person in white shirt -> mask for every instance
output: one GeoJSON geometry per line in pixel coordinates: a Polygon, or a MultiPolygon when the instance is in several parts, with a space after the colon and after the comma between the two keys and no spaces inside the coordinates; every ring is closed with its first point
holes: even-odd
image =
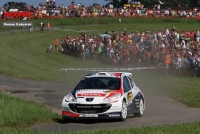
{"type": "Polygon", "coordinates": [[[48,53],[52,51],[52,46],[53,45],[49,44],[46,51],[48,53]]]}
{"type": "Polygon", "coordinates": [[[1,17],[3,15],[3,11],[1,9],[0,14],[1,17]]]}
{"type": "Polygon", "coordinates": [[[179,74],[181,74],[182,62],[181,56],[178,54],[177,53],[177,57],[175,65],[176,63],[176,69],[177,69],[179,74]]]}
{"type": "Polygon", "coordinates": [[[82,41],[81,46],[84,50],[85,49],[85,45],[82,41]]]}
{"type": "Polygon", "coordinates": [[[184,39],[185,38],[181,39],[181,47],[182,49],[186,49],[186,44],[184,39]]]}
{"type": "Polygon", "coordinates": [[[196,36],[196,40],[199,44],[200,35],[200,31],[198,30],[197,29],[196,36]]]}
{"type": "Polygon", "coordinates": [[[165,32],[166,36],[168,36],[170,32],[169,31],[168,27],[166,27],[165,32]]]}

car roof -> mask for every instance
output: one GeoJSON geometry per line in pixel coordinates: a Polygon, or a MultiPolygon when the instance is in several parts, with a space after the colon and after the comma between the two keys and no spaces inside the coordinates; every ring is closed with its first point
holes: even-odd
{"type": "Polygon", "coordinates": [[[119,77],[123,74],[127,76],[132,76],[132,73],[128,72],[98,72],[96,73],[88,74],[85,76],[94,77],[114,77],[119,76],[119,77]]]}

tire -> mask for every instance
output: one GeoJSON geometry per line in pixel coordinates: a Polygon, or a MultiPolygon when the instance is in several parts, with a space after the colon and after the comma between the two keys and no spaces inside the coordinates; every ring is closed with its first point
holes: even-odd
{"type": "Polygon", "coordinates": [[[144,102],[142,98],[140,99],[139,108],[139,112],[134,114],[134,116],[138,117],[142,117],[144,112],[144,102]]]}
{"type": "Polygon", "coordinates": [[[127,106],[125,101],[122,102],[121,112],[121,116],[120,120],[122,121],[126,120],[127,116],[127,106]]]}

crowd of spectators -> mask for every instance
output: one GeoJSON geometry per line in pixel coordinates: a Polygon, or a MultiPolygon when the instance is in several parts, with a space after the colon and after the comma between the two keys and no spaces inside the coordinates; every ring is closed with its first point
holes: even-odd
{"type": "MultiPolygon", "coordinates": [[[[142,66],[140,65],[149,66],[157,66],[166,68],[166,70],[171,67],[172,73],[181,74],[183,70],[190,70],[194,71],[195,77],[200,68],[200,52],[199,48],[200,44],[200,31],[184,31],[178,32],[174,27],[170,28],[166,27],[165,29],[156,31],[136,32],[129,32],[125,31],[120,33],[113,31],[109,34],[105,33],[98,35],[86,35],[86,33],[81,33],[81,35],[72,37],[69,35],[61,39],[61,49],[62,53],[73,56],[77,56],[82,58],[84,60],[92,60],[95,62],[102,62],[118,66],[122,65],[135,66],[142,66]]],[[[168,74],[168,72],[165,73],[168,74]]]]}
{"type": "Polygon", "coordinates": [[[67,17],[98,17],[109,16],[118,17],[116,16],[125,17],[135,17],[139,16],[146,17],[171,17],[196,18],[200,18],[199,8],[188,9],[190,8],[186,9],[176,8],[178,9],[165,8],[161,9],[159,4],[154,5],[152,9],[147,8],[146,9],[144,4],[144,6],[136,7],[128,7],[114,8],[112,4],[109,4],[101,6],[98,4],[92,4],[88,6],[84,6],[84,5],[80,3],[74,4],[76,3],[72,2],[68,5],[64,6],[65,5],[61,4],[57,7],[56,6],[56,1],[54,0],[46,0],[46,2],[44,3],[39,3],[38,8],[36,8],[32,5],[24,5],[25,3],[10,2],[4,6],[4,8],[3,12],[8,10],[9,9],[13,8],[17,8],[24,11],[29,11],[33,12],[33,15],[38,16],[36,15],[40,14],[45,17],[45,16],[60,17],[64,18],[67,17]]]}
{"type": "MultiPolygon", "coordinates": [[[[141,63],[146,66],[152,65],[157,66],[159,65],[172,68],[173,73],[177,73],[181,74],[181,70],[186,69],[194,70],[195,76],[200,69],[200,53],[199,49],[200,43],[200,31],[182,31],[180,32],[175,29],[175,27],[170,28],[166,27],[165,29],[161,30],[154,31],[136,32],[127,32],[126,29],[122,32],[113,32],[109,34],[106,32],[100,35],[86,35],[85,33],[81,33],[81,35],[72,37],[69,35],[63,38],[61,42],[61,51],[66,54],[80,57],[85,60],[92,60],[96,62],[105,62],[110,63],[114,65],[125,65],[130,64],[134,66],[141,65],[141,63]]],[[[59,5],[59,7],[55,7],[55,1],[47,0],[44,4],[40,3],[38,9],[34,8],[35,15],[40,14],[45,14],[46,16],[77,17],[93,17],[114,16],[135,17],[133,16],[164,17],[171,17],[194,18],[198,18],[200,15],[199,10],[195,8],[190,10],[179,10],[167,8],[168,9],[162,9],[156,4],[153,9],[147,9],[142,6],[139,8],[126,8],[128,7],[115,8],[111,5],[103,6],[101,7],[97,4],[86,7],[80,3],[76,4],[76,6],[74,2],[67,6],[59,5]]],[[[14,9],[17,5],[10,3],[14,9]]],[[[1,9],[1,16],[3,13],[1,9]]]]}
{"type": "Polygon", "coordinates": [[[56,7],[56,1],[54,0],[45,0],[47,1],[43,4],[44,3],[39,3],[39,9],[55,9],[56,7]]]}
{"type": "Polygon", "coordinates": [[[27,4],[22,2],[7,2],[4,6],[4,10],[6,11],[10,11],[10,9],[17,9],[17,11],[27,11],[27,4]]]}
{"type": "Polygon", "coordinates": [[[171,8],[162,9],[158,8],[158,5],[154,5],[154,8],[150,9],[142,7],[142,6],[139,8],[129,8],[127,7],[115,8],[114,9],[112,5],[103,6],[91,5],[86,7],[80,3],[76,4],[76,5],[73,3],[67,6],[59,5],[59,7],[51,9],[52,10],[45,9],[43,10],[47,10],[45,12],[46,15],[55,16],[59,16],[64,18],[67,17],[101,17],[105,16],[118,17],[118,16],[123,17],[138,17],[136,16],[145,17],[177,17],[182,18],[180,17],[189,18],[197,18],[200,16],[199,11],[197,8],[184,10],[182,9],[169,9],[171,8]]]}

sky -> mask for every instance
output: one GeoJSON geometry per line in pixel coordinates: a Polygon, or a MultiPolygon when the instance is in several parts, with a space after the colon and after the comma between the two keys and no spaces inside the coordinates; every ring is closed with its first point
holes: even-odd
{"type": "MultiPolygon", "coordinates": [[[[43,3],[45,3],[46,0],[0,0],[0,7],[4,7],[2,6],[7,2],[13,2],[11,1],[16,2],[24,2],[28,4],[29,5],[33,5],[37,7],[38,7],[38,4],[42,2],[43,3]]],[[[103,0],[74,0],[75,4],[80,3],[81,3],[86,6],[88,6],[94,3],[97,3],[101,5],[101,6],[108,3],[109,2],[107,2],[103,0]]],[[[56,4],[57,6],[61,4],[66,5],[64,6],[69,5],[70,5],[72,1],[73,0],[56,0],[56,4]]]]}

